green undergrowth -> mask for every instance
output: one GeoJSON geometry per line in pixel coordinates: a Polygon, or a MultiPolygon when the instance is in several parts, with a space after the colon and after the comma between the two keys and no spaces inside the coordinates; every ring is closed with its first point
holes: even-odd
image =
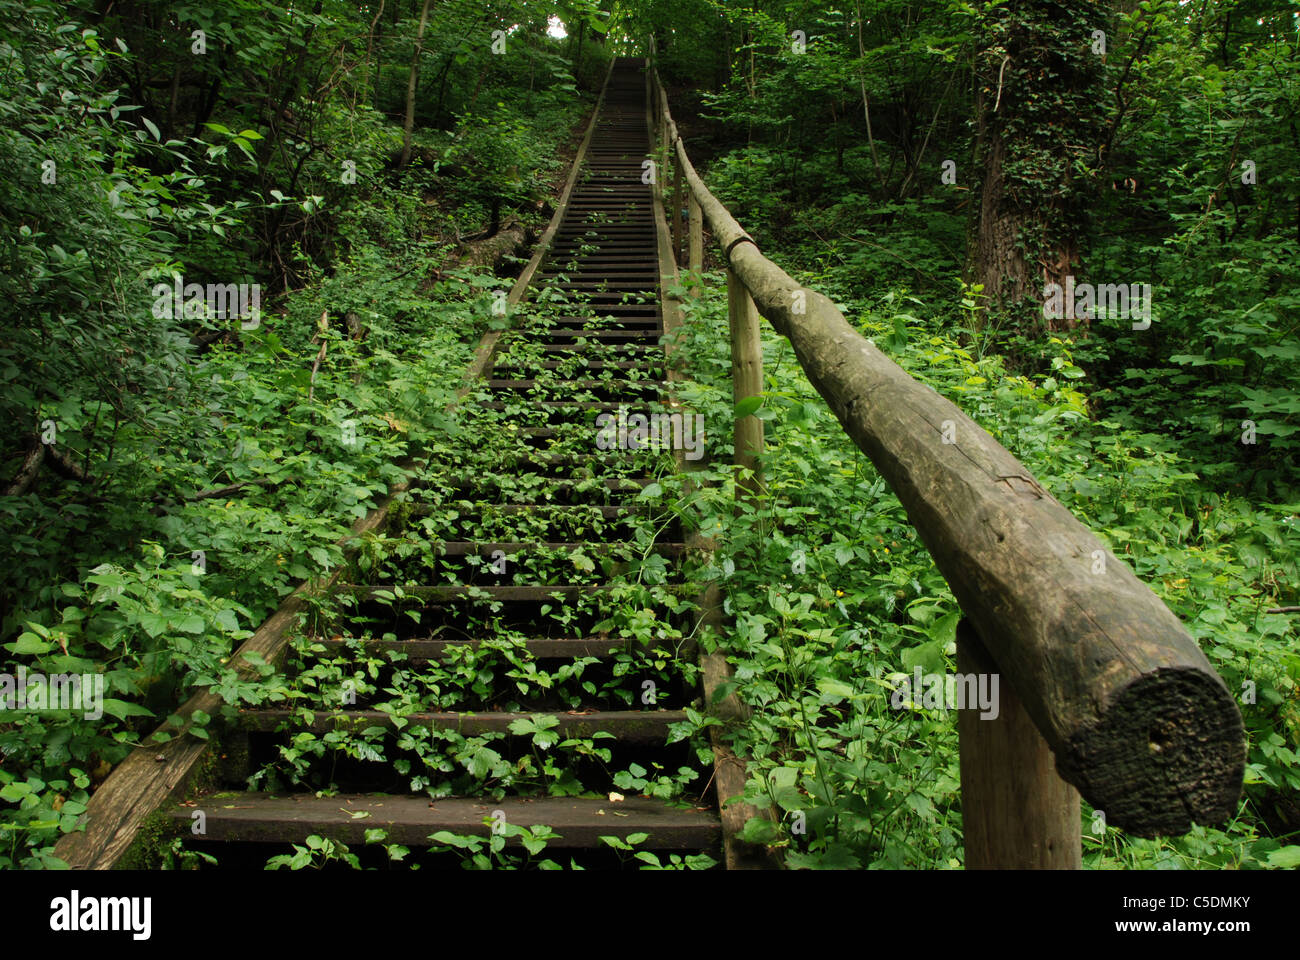
{"type": "MultiPolygon", "coordinates": [[[[104,717],[93,719],[57,712],[25,713],[1,727],[0,813],[7,841],[0,849],[0,866],[54,865],[48,852],[60,833],[72,829],[93,785],[198,685],[215,681],[233,698],[254,695],[226,663],[230,654],[298,582],[329,572],[344,561],[339,539],[409,472],[399,466],[453,437],[458,425],[445,411],[475,346],[461,331],[490,322],[491,286],[474,273],[453,274],[427,297],[416,290],[416,277],[389,282],[373,276],[381,266],[399,272],[376,255],[288,300],[282,316],[267,317],[236,346],[216,345],[186,368],[175,400],[143,423],[122,425],[121,443],[150,448],[150,459],[107,470],[104,500],[93,507],[32,497],[5,502],[13,520],[34,532],[13,544],[30,562],[11,573],[13,640],[3,646],[14,662],[33,672],[99,674],[105,683],[104,717]],[[57,542],[81,546],[82,570],[75,578],[57,576],[68,555],[47,552],[57,542]],[[336,318],[347,309],[357,311],[367,330],[363,341],[352,340],[336,318]],[[329,350],[313,376],[319,345],[311,342],[324,311],[336,319],[321,335],[329,350]]],[[[63,422],[77,427],[76,411],[69,406],[63,422]]]]}
{"type": "MultiPolygon", "coordinates": [[[[734,508],[730,469],[712,470],[716,485],[698,507],[719,548],[712,567],[697,574],[724,584],[729,628],[716,642],[736,671],[721,693],[733,691],[754,711],[752,719],[732,734],[735,748],[751,764],[745,799],[780,811],[780,821],[750,820],[745,837],[782,849],[787,867],[956,868],[964,862],[955,712],[891,707],[891,693],[900,674],[955,671],[955,631],[960,611],[899,503],[808,383],[786,341],[764,324],[765,388],[756,414],[765,421],[767,502],[734,508]]],[[[906,296],[889,295],[874,301],[841,300],[846,318],[910,373],[956,403],[1020,459],[1049,491],[1082,520],[1181,617],[1240,702],[1250,740],[1245,792],[1232,823],[1159,840],[1133,839],[1110,827],[1085,805],[1082,827],[1085,866],[1096,868],[1295,867],[1297,840],[1284,815],[1300,788],[1296,749],[1300,726],[1295,619],[1265,611],[1295,598],[1297,504],[1251,503],[1206,483],[1166,437],[1096,416],[1070,340],[1053,339],[1043,347],[1049,375],[1015,376],[1000,357],[959,344],[978,332],[979,308],[969,297],[967,317],[947,328],[917,318],[906,296]]],[[[733,418],[724,282],[711,274],[702,300],[687,300],[681,352],[692,378],[682,397],[705,414],[710,427],[727,433],[733,418]]]]}

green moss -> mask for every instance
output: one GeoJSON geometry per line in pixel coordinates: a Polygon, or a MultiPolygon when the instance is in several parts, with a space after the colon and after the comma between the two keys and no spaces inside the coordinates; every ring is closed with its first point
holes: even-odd
{"type": "Polygon", "coordinates": [[[171,805],[170,801],[161,808],[150,814],[141,825],[132,844],[126,853],[118,862],[115,868],[129,870],[160,869],[164,866],[170,844],[176,834],[167,812],[171,805]]]}

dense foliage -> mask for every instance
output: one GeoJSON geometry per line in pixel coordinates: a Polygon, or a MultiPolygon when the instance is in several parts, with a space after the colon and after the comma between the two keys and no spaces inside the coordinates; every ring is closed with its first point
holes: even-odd
{"type": "MultiPolygon", "coordinates": [[[[1234,822],[1159,841],[1134,840],[1083,817],[1085,864],[1096,867],[1296,867],[1300,821],[1300,655],[1298,651],[1300,463],[1300,17],[1277,0],[1015,3],[861,0],[835,7],[796,0],[611,0],[312,3],[0,0],[0,296],[8,306],[0,323],[0,508],[7,550],[0,588],[0,669],[103,675],[106,717],[33,712],[0,722],[0,867],[58,866],[50,851],[115,764],[199,685],[216,684],[230,703],[282,701],[304,711],[347,680],[391,712],[477,703],[488,675],[511,678],[519,690],[628,703],[627,671],[692,686],[696,665],[632,653],[616,677],[543,672],[505,647],[462,653],[434,690],[399,663],[297,655],[295,676],[238,682],[226,658],[298,582],[344,565],[362,583],[428,571],[458,505],[435,489],[420,492],[424,520],[346,560],[338,539],[418,461],[491,469],[494,430],[526,409],[472,417],[447,411],[502,282],[490,269],[458,269],[461,256],[512,223],[532,233],[548,217],[566,152],[614,53],[655,51],[683,136],[711,188],[776,261],[841,304],[849,320],[988,429],[1171,605],[1240,700],[1250,740],[1245,794],[1234,822]],[[1150,327],[1103,315],[1056,327],[1041,317],[1044,282],[1069,275],[1081,283],[1152,284],[1150,327]],[[157,286],[258,284],[261,315],[217,315],[199,303],[160,311],[157,286]]],[[[950,669],[958,608],[896,500],[807,384],[786,342],[766,331],[767,501],[737,514],[724,428],[713,430],[708,487],[663,474],[645,496],[663,515],[709,532],[720,549],[696,578],[724,583],[727,627],[697,639],[727,653],[736,671],[727,686],[755,711],[732,743],[751,764],[747,799],[782,811],[780,823],[751,820],[746,837],[782,849],[788,867],[959,867],[964,856],[953,715],[890,707],[897,673],[950,669]]],[[[328,785],[336,758],[391,765],[412,791],[578,793],[584,763],[634,792],[675,799],[700,791],[712,718],[702,703],[673,737],[690,745],[680,769],[610,768],[599,739],[560,741],[543,719],[520,758],[490,738],[381,737],[369,731],[305,740],[251,774],[255,786],[328,785]]],[[[686,311],[682,397],[716,426],[733,421],[722,275],[708,272],[686,311]]],[[[684,641],[644,612],[657,605],[685,611],[652,550],[617,558],[620,593],[605,623],[629,636],[684,641]]],[[[478,867],[515,863],[496,842],[445,835],[440,848],[478,867]]],[[[610,572],[598,558],[522,557],[519,576],[610,572]]],[[[350,851],[316,837],[272,866],[358,862],[350,851]]],[[[396,594],[374,635],[411,620],[396,594]]],[[[631,843],[615,849],[630,862],[667,867],[631,843]]],[[[544,850],[548,833],[526,837],[524,864],[544,850]]],[[[373,837],[392,861],[408,854],[373,837]]],[[[492,539],[490,516],[472,534],[492,539]]]]}

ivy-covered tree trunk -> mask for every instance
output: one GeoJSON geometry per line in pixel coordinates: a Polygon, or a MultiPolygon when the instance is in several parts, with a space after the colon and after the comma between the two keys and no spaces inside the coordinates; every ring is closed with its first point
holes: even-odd
{"type": "MultiPolygon", "coordinates": [[[[1040,305],[1046,284],[1063,284],[1079,258],[1079,241],[1093,184],[1083,171],[1095,163],[1101,136],[1102,56],[1094,51],[1094,30],[1106,30],[1109,7],[1083,0],[1062,3],[1040,0],[985,4],[976,63],[977,168],[982,179],[979,210],[972,252],[972,273],[993,306],[1011,312],[1026,308],[1026,300],[1040,305]]],[[[1066,318],[1046,321],[1048,329],[1067,329],[1080,321],[1066,318]]]]}

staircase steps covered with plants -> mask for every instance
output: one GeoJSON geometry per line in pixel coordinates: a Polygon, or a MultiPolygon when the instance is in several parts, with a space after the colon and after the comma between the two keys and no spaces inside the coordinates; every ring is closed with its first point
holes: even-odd
{"type": "Polygon", "coordinates": [[[461,859],[553,866],[540,852],[565,851],[564,865],[609,865],[621,859],[683,867],[711,867],[721,847],[721,825],[707,785],[712,778],[687,747],[685,707],[697,699],[687,594],[677,570],[686,550],[679,521],[655,513],[653,494],[674,461],[662,449],[599,449],[597,416],[627,408],[646,415],[666,408],[656,231],[650,186],[641,181],[649,147],[646,74],[638,61],[614,64],[579,174],[534,285],[538,293],[504,339],[493,369],[463,404],[464,431],[389,514],[386,529],[365,539],[349,571],[313,604],[310,623],[287,657],[284,702],[240,711],[222,750],[240,757],[213,790],[167,808],[167,825],[201,857],[222,866],[414,859],[413,847],[443,866],[461,859]]]}

